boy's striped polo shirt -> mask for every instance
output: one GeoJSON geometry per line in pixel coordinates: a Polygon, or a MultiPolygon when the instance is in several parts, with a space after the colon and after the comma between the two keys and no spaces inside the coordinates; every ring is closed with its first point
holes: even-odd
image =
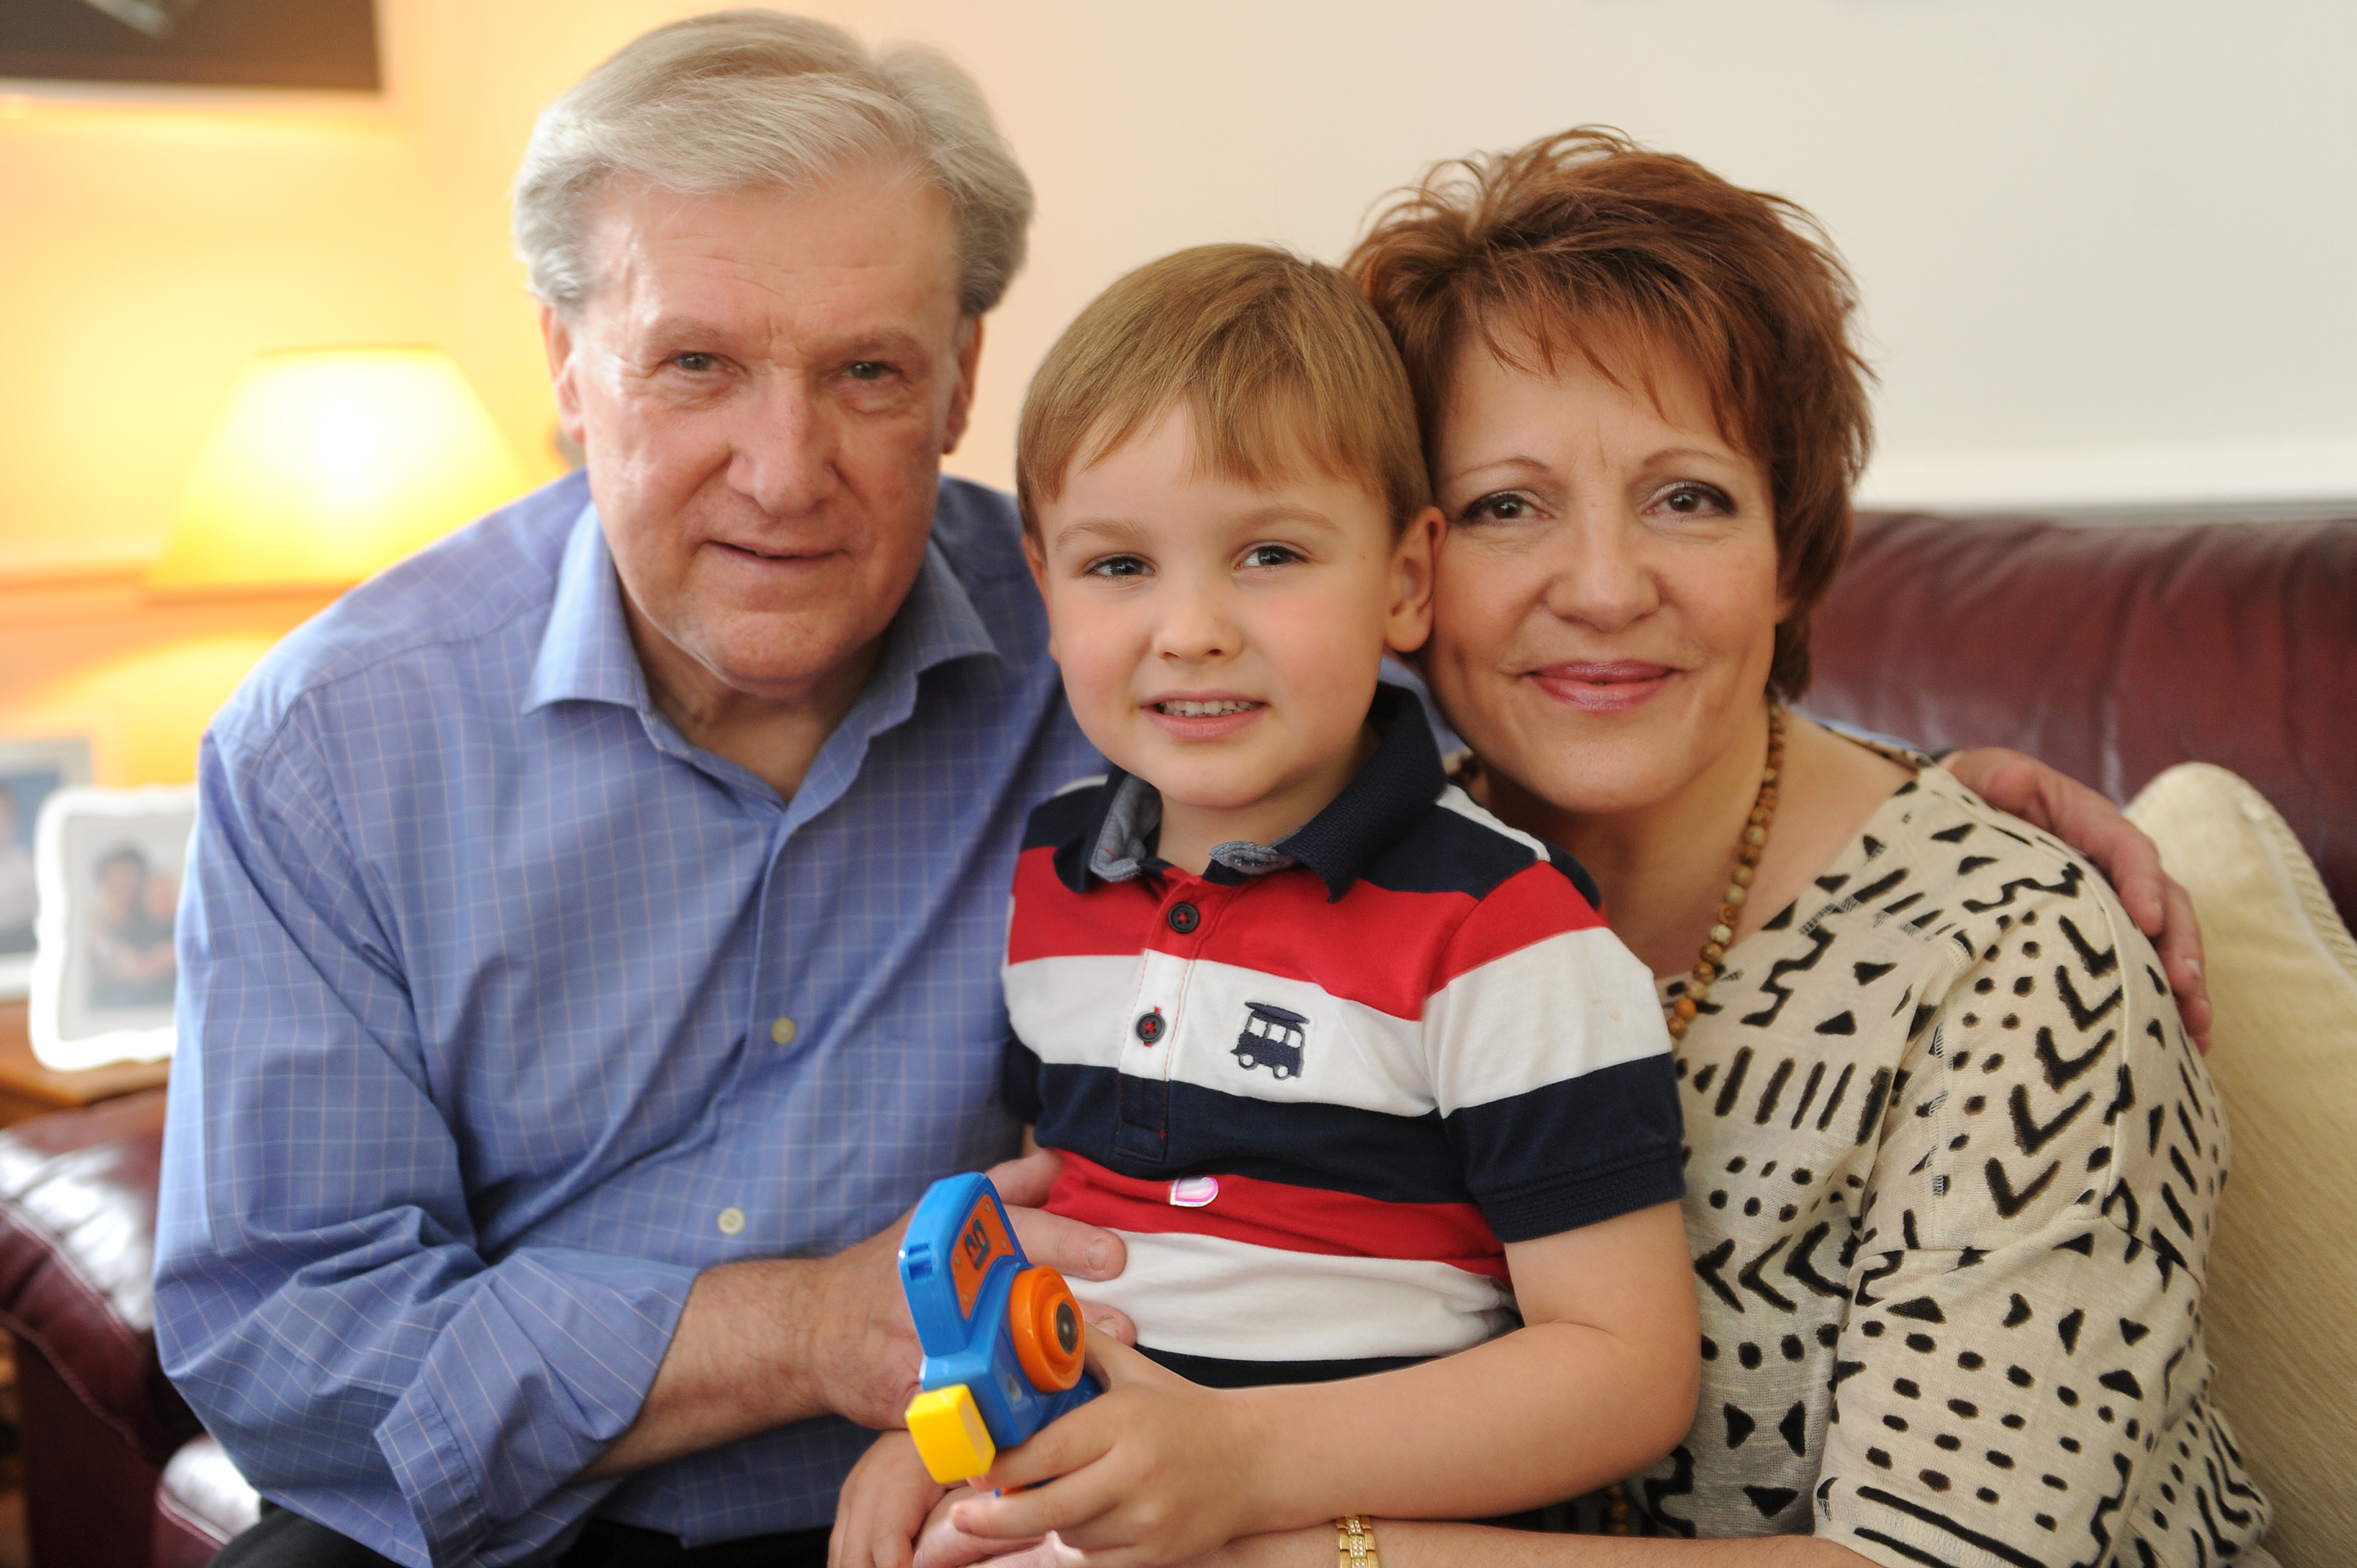
{"type": "Polygon", "coordinates": [[[1587,874],[1559,850],[1503,825],[1447,780],[1421,711],[1409,693],[1383,686],[1371,716],[1382,736],[1376,755],[1325,811],[1276,845],[1223,844],[1200,878],[1151,856],[1159,798],[1120,771],[1066,790],[1034,811],[1017,869],[1005,985],[1014,1029],[1003,1079],[1007,1106],[1067,1158],[1049,1208],[1123,1232],[1130,1251],[1123,1276],[1089,1291],[1135,1319],[1142,1345],[1198,1380],[1237,1384],[1341,1376],[1464,1348],[1514,1323],[1502,1243],[1552,1235],[1681,1197],[1681,1126],[1668,1038],[1650,974],[1603,925],[1587,874]]]}

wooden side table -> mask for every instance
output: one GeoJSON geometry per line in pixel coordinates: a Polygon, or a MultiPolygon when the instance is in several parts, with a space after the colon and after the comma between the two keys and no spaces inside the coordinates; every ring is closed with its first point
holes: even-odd
{"type": "Polygon", "coordinates": [[[120,1064],[75,1071],[58,1071],[43,1067],[32,1054],[29,1039],[27,1003],[21,1001],[0,1003],[0,1127],[59,1110],[73,1108],[166,1084],[168,1075],[168,1062],[120,1064]]]}

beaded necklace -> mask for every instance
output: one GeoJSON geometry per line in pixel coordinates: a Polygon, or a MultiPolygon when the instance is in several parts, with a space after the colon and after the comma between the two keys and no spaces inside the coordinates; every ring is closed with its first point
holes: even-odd
{"type": "Polygon", "coordinates": [[[1667,1007],[1667,1027],[1673,1037],[1683,1038],[1718,975],[1741,908],[1749,895],[1777,807],[1785,725],[1782,708],[1771,705],[1769,710],[1769,740],[1761,780],[1713,925],[1700,950],[1684,993],[1667,1007]]]}
{"type": "MultiPolygon", "coordinates": [[[[1702,946],[1684,993],[1665,1009],[1668,1031],[1674,1037],[1683,1039],[1718,975],[1743,904],[1747,900],[1778,804],[1785,723],[1782,708],[1771,704],[1769,711],[1769,741],[1761,779],[1715,920],[1702,946]]],[[[1630,1535],[1630,1508],[1625,1482],[1613,1482],[1604,1489],[1607,1501],[1606,1534],[1616,1536],[1630,1535]]]]}
{"type": "MultiPolygon", "coordinates": [[[[1785,728],[1784,710],[1771,703],[1768,714],[1769,737],[1761,780],[1738,846],[1727,886],[1683,993],[1665,1008],[1667,1029],[1674,1038],[1683,1039],[1719,973],[1727,950],[1733,943],[1733,929],[1749,893],[1778,804],[1785,728]]],[[[1603,1488],[1607,1503],[1605,1534],[1629,1536],[1631,1512],[1625,1482],[1615,1481],[1603,1488]]],[[[1479,757],[1468,756],[1458,778],[1469,785],[1479,773],[1479,757]]]]}

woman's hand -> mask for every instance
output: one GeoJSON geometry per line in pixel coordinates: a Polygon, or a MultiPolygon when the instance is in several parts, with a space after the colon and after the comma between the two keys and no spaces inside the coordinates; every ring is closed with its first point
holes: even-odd
{"type": "Polygon", "coordinates": [[[1054,1532],[1065,1547],[1085,1552],[1089,1568],[1157,1568],[1200,1556],[1247,1530],[1260,1444],[1232,1394],[1194,1385],[1098,1331],[1091,1331],[1089,1364],[1107,1391],[1000,1456],[985,1481],[1004,1495],[960,1500],[949,1511],[949,1520],[964,1535],[1006,1545],[1054,1532]]]}
{"type": "Polygon", "coordinates": [[[957,1503],[979,1495],[969,1485],[952,1488],[931,1513],[916,1542],[914,1568],[960,1568],[986,1560],[1000,1568],[1085,1568],[1084,1559],[1061,1544],[1053,1535],[1031,1541],[1012,1541],[970,1535],[958,1528],[952,1516],[957,1503]]]}
{"type": "Polygon", "coordinates": [[[2204,1053],[2208,1052],[2213,1015],[2203,972],[2201,935],[2189,894],[2162,869],[2157,845],[2099,792],[2022,753],[2000,746],[1980,746],[1949,754],[1942,765],[1989,803],[2039,827],[2087,856],[2107,877],[2136,928],[2155,942],[2187,1031],[2204,1053]]]}

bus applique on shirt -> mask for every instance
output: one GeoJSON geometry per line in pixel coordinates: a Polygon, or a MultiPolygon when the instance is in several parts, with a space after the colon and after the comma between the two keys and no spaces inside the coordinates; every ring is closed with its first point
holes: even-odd
{"type": "Polygon", "coordinates": [[[1306,1016],[1268,1004],[1247,1002],[1248,1017],[1231,1052],[1245,1070],[1266,1067],[1278,1080],[1299,1077],[1303,1069],[1306,1016]]]}

